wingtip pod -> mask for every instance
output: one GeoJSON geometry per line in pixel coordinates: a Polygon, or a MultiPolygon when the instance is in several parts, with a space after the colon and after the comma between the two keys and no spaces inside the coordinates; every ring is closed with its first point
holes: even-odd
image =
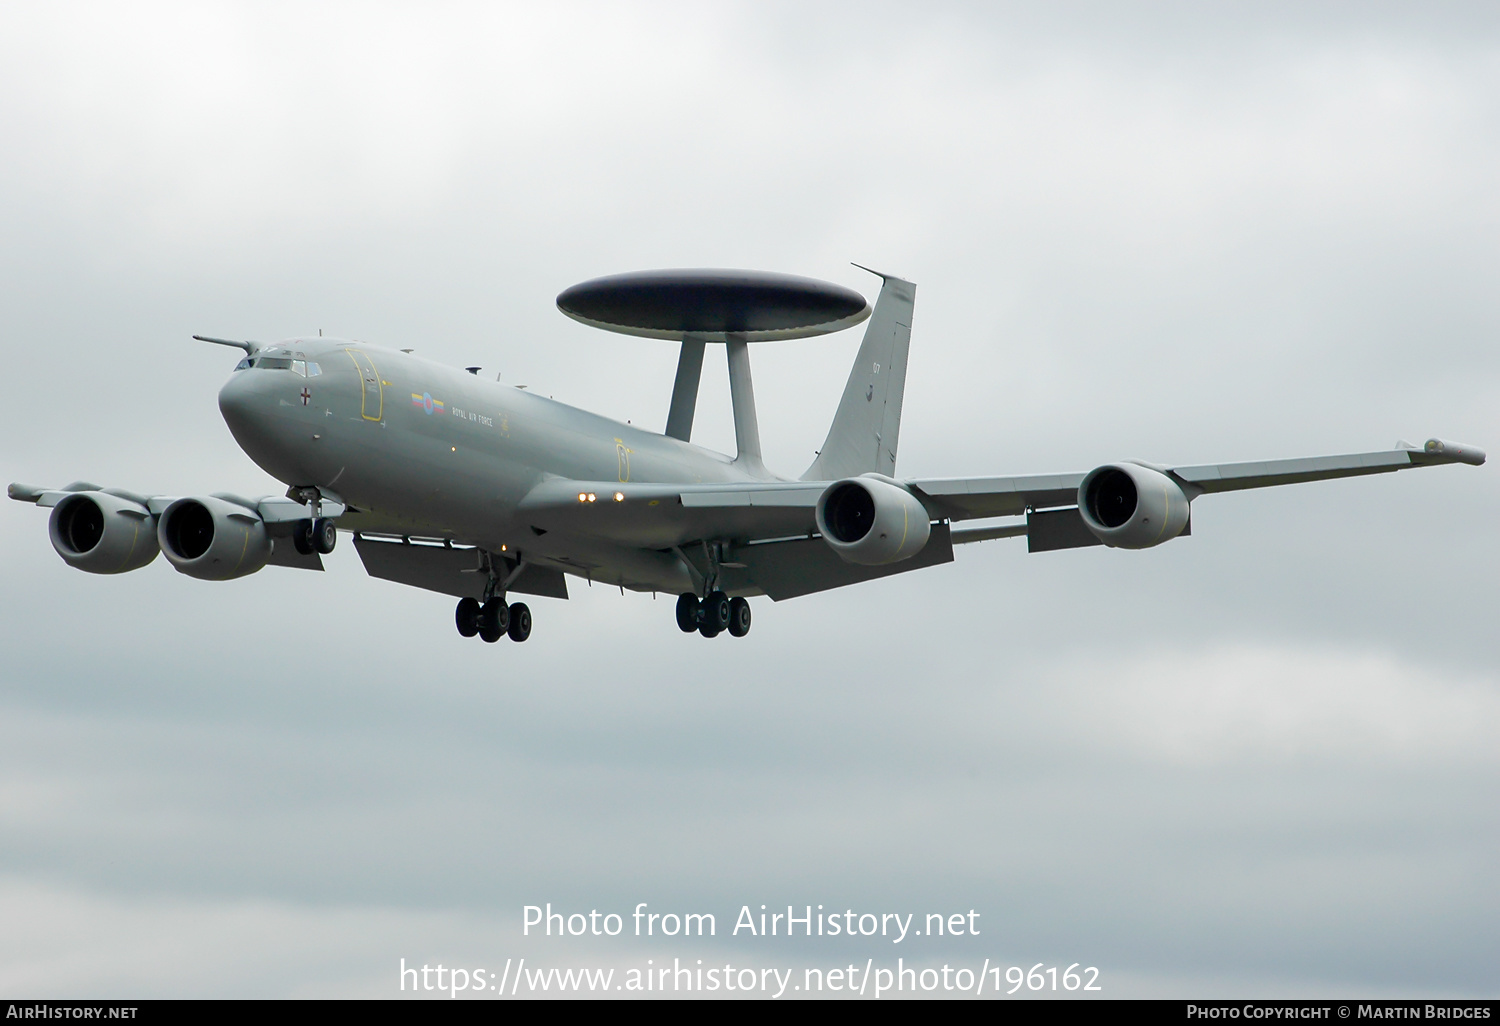
{"type": "Polygon", "coordinates": [[[1438,438],[1431,438],[1426,441],[1422,451],[1428,455],[1442,458],[1447,461],[1460,462],[1476,466],[1483,465],[1486,461],[1486,453],[1477,447],[1438,438]]]}

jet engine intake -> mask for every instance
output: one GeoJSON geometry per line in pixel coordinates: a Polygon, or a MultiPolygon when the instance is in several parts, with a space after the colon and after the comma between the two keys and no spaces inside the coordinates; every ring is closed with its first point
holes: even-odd
{"type": "Polygon", "coordinates": [[[177,499],[163,511],[158,524],[158,539],[165,556],[179,572],[202,580],[221,581],[242,577],[260,570],[270,558],[274,545],[259,514],[237,504],[215,497],[177,499]]]}
{"type": "Polygon", "coordinates": [[[49,535],[53,547],[68,564],[78,569],[97,574],[117,574],[141,568],[155,559],[159,551],[154,518],[147,508],[133,501],[103,492],[89,491],[72,493],[59,501],[49,517],[49,535]]]}
{"type": "Polygon", "coordinates": [[[1118,463],[1100,467],[1087,474],[1079,486],[1078,508],[1086,527],[1107,546],[1130,549],[1150,548],[1178,536],[1188,524],[1190,507],[1188,497],[1174,480],[1161,472],[1132,463],[1118,463]]]}
{"type": "Polygon", "coordinates": [[[897,562],[914,556],[924,548],[930,535],[930,517],[923,504],[902,487],[877,477],[866,476],[836,482],[828,487],[820,497],[815,510],[816,524],[826,542],[847,562],[863,565],[881,565],[897,562]]]}

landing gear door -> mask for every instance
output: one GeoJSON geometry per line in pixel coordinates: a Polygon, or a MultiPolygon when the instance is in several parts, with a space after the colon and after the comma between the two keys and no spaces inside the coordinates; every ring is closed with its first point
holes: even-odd
{"type": "Polygon", "coordinates": [[[349,349],[346,351],[357,367],[362,383],[362,399],[361,412],[363,419],[370,421],[381,421],[383,413],[383,392],[381,379],[368,355],[357,350],[349,349]]]}

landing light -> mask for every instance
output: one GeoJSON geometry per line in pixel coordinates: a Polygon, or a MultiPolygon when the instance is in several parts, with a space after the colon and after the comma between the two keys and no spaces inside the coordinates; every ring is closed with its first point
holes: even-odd
{"type": "Polygon", "coordinates": [[[578,493],[578,501],[581,503],[587,502],[588,498],[587,493],[578,493]]]}
{"type": "Polygon", "coordinates": [[[614,499],[616,502],[620,502],[624,500],[624,495],[620,492],[616,492],[614,495],[614,499]]]}
{"type": "Polygon", "coordinates": [[[587,501],[591,503],[596,501],[596,493],[587,493],[587,501]]]}

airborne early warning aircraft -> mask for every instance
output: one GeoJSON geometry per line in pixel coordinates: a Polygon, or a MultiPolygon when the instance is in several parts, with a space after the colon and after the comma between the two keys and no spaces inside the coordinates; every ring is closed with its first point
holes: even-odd
{"type": "Polygon", "coordinates": [[[649,432],[412,355],[350,340],[302,337],[270,344],[196,336],[246,351],[218,398],[232,435],[256,463],[289,486],[285,497],[153,496],[81,482],[55,489],[10,484],[9,497],[51,508],[50,542],[70,566],[107,575],[141,568],[162,552],[177,571],[205,580],[233,580],[272,565],[317,569],[346,530],[370,575],[458,597],[456,620],[460,635],[525,641],[531,630],[531,611],[512,594],[567,598],[566,574],[628,589],[677,594],[676,620],[685,633],[746,635],[752,620],[747,595],[785,599],[951,561],[954,544],[1025,535],[1030,552],[1096,545],[1143,550],[1189,533],[1191,501],[1211,493],[1454,463],[1483,464],[1483,451],[1439,439],[1379,452],[1234,464],[1167,466],[1135,461],[1108,463],[1086,473],[943,479],[895,477],[915,286],[888,274],[873,310],[857,292],[811,279],[743,271],[673,269],[588,280],[561,293],[556,303],[568,317],[609,330],[682,343],[665,432],[649,432]],[[865,335],[825,442],[811,466],[795,481],[775,476],[762,462],[748,352],[748,343],[815,336],[866,321],[865,335]],[[706,344],[726,344],[737,451],[731,458],[689,442],[706,344]],[[955,521],[1009,520],[955,530],[955,521]]]}

